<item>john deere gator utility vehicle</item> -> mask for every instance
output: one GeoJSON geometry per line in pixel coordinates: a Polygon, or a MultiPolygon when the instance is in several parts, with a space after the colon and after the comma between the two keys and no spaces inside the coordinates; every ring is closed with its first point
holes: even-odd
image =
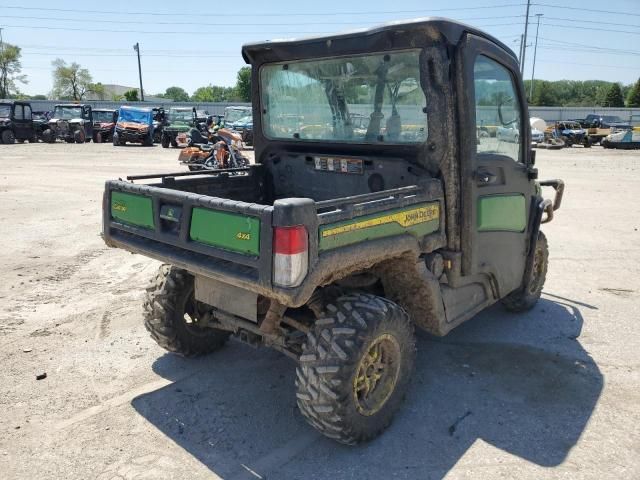
{"type": "Polygon", "coordinates": [[[244,45],[242,55],[252,67],[252,96],[256,163],[248,168],[140,176],[105,183],[103,236],[107,244],[164,261],[146,293],[144,321],[153,338],[165,349],[188,356],[210,353],[222,347],[230,335],[248,343],[275,348],[297,361],[295,393],[300,411],[313,427],[339,442],[353,444],[373,438],[388,426],[410,383],[415,357],[414,326],[440,337],[497,301],[513,312],[531,309],[541,295],[547,269],[547,241],[539,227],[559,208],[564,184],[558,180],[537,183],[525,95],[516,56],[506,45],[479,30],[445,19],[422,19],[414,22],[394,23],[369,30],[295,41],[277,41],[244,45]],[[517,142],[498,142],[494,136],[478,137],[478,110],[497,125],[517,127],[521,133],[517,142]],[[554,201],[543,199],[541,189],[546,184],[556,189],[554,201]],[[353,113],[370,118],[355,129],[353,113]]]}

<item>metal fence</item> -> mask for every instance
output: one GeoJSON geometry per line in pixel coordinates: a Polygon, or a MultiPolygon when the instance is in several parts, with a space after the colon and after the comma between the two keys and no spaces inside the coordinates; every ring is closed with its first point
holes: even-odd
{"type": "MultiPolygon", "coordinates": [[[[589,107],[547,107],[529,106],[530,117],[538,117],[548,122],[552,122],[560,120],[579,119],[589,114],[613,115],[618,116],[624,121],[629,122],[636,126],[640,125],[640,108],[619,108],[589,107]]],[[[171,107],[195,107],[199,110],[206,110],[212,115],[223,115],[225,107],[234,105],[250,106],[250,103],[206,102],[197,103],[191,102],[165,102],[161,103],[139,102],[122,102],[92,100],[83,102],[91,105],[95,108],[107,108],[116,109],[122,105],[154,106],[161,106],[167,109],[171,107]]],[[[51,111],[56,104],[65,102],[52,100],[31,100],[33,111],[51,111]]]]}

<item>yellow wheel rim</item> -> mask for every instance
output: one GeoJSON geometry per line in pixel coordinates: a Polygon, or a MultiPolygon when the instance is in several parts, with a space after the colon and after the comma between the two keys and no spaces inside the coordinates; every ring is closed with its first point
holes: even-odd
{"type": "Polygon", "coordinates": [[[353,398],[357,411],[364,416],[370,416],[376,414],[384,405],[390,397],[394,390],[399,376],[401,355],[400,346],[396,338],[389,334],[383,334],[378,337],[370,344],[358,365],[353,381],[353,398]]]}

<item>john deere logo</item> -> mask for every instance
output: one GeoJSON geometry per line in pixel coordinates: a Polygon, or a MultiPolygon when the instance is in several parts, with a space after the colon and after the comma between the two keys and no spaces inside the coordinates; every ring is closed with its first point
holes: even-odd
{"type": "Polygon", "coordinates": [[[167,216],[171,218],[175,218],[175,213],[173,209],[169,209],[167,212],[167,216]]]}
{"type": "Polygon", "coordinates": [[[240,240],[250,240],[251,238],[251,234],[249,233],[242,232],[238,232],[236,236],[237,239],[240,240]]]}
{"type": "Polygon", "coordinates": [[[121,202],[117,201],[112,204],[113,211],[114,210],[122,212],[126,212],[127,210],[127,205],[121,202]]]}

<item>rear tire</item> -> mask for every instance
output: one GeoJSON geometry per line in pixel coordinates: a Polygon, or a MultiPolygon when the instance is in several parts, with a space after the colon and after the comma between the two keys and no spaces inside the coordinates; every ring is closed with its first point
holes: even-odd
{"type": "Polygon", "coordinates": [[[208,354],[221,348],[231,333],[216,329],[196,326],[198,314],[204,305],[194,300],[194,277],[184,270],[168,265],[162,265],[147,290],[144,302],[144,322],[153,339],[164,349],[187,357],[208,354]]]}
{"type": "Polygon", "coordinates": [[[13,131],[9,130],[4,130],[0,135],[0,139],[1,139],[3,144],[14,144],[15,142],[15,135],[13,131]]]}
{"type": "Polygon", "coordinates": [[[116,133],[115,132],[113,136],[113,140],[112,142],[114,146],[119,146],[121,145],[119,137],[120,136],[116,133]]]}
{"type": "Polygon", "coordinates": [[[548,243],[545,234],[540,230],[536,244],[536,250],[534,258],[534,263],[531,277],[524,287],[517,290],[502,299],[502,303],[507,310],[514,312],[523,312],[532,309],[539,299],[545,282],[548,265],[548,243]]]}
{"type": "Polygon", "coordinates": [[[170,139],[168,135],[164,135],[163,133],[161,140],[161,144],[163,148],[168,148],[170,145],[170,139]]]}
{"type": "Polygon", "coordinates": [[[338,298],[335,302],[326,306],[324,318],[317,320],[304,345],[297,372],[296,386],[298,407],[308,422],[322,434],[343,444],[355,444],[375,438],[390,424],[403,399],[409,383],[415,359],[415,346],[414,327],[407,314],[402,308],[386,299],[368,294],[353,294],[338,298]]]}

